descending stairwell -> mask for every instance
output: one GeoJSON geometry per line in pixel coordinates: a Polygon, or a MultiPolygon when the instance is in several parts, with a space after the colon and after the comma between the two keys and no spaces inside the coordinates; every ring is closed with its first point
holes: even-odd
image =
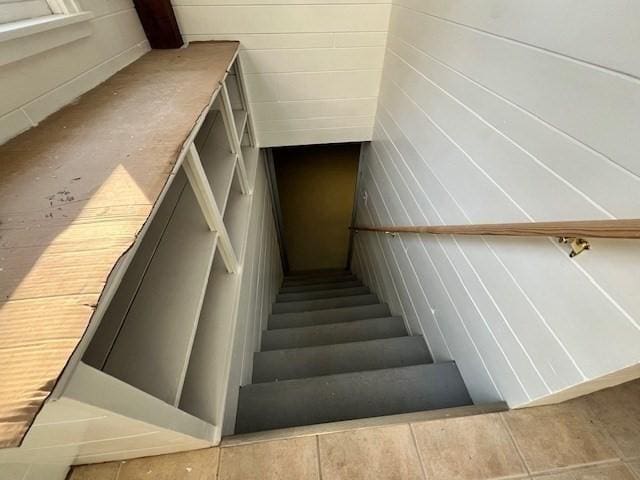
{"type": "Polygon", "coordinates": [[[270,316],[267,330],[263,332],[261,352],[255,353],[252,384],[241,387],[236,422],[236,434],[289,427],[470,405],[472,401],[454,362],[434,363],[422,336],[408,336],[402,317],[391,316],[388,306],[379,302],[377,297],[347,270],[293,275],[286,277],[270,316]]]}

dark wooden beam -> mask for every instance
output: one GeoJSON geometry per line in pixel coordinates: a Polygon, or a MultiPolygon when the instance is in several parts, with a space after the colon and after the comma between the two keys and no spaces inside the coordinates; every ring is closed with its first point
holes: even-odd
{"type": "Polygon", "coordinates": [[[134,4],[151,47],[154,49],[171,49],[180,48],[184,43],[182,37],[170,0],[134,0],[134,4]]]}

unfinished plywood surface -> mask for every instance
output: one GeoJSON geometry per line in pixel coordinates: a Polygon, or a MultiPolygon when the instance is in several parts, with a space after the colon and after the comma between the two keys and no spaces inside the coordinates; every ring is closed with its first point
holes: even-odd
{"type": "Polygon", "coordinates": [[[173,173],[186,141],[209,105],[211,98],[237,54],[238,42],[194,43],[188,49],[152,51],[67,107],[53,115],[37,127],[0,146],[0,385],[0,448],[18,445],[53,387],[86,329],[115,262],[132,246],[152,210],[154,204],[173,173]]]}

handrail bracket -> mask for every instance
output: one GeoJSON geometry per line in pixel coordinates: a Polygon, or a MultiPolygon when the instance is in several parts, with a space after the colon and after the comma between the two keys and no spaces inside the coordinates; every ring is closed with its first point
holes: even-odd
{"type": "Polygon", "coordinates": [[[582,238],[560,237],[558,239],[560,243],[570,244],[571,248],[571,252],[569,253],[569,257],[573,258],[581,253],[586,250],[590,250],[591,246],[589,242],[582,238]]]}

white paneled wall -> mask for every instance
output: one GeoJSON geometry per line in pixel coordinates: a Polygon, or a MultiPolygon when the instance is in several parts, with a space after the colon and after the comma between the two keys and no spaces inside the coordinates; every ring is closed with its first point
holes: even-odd
{"type": "MultiPolygon", "coordinates": [[[[637,48],[640,41],[640,5],[630,1],[505,2],[500,0],[395,0],[392,8],[381,90],[373,137],[364,162],[359,203],[360,224],[452,224],[624,218],[637,218],[640,211],[640,66],[637,48]]],[[[632,241],[594,240],[592,250],[570,260],[567,249],[548,239],[400,235],[394,238],[380,234],[359,233],[356,242],[355,270],[392,306],[394,313],[403,314],[414,334],[424,332],[436,360],[455,359],[475,401],[505,399],[512,407],[563,398],[596,389],[596,380],[629,366],[627,379],[640,371],[640,243],[632,241]]]]}
{"type": "Polygon", "coordinates": [[[172,0],[185,40],[238,40],[242,43],[240,56],[244,69],[259,142],[261,147],[304,144],[362,141],[371,139],[379,87],[391,0],[172,0]]]}
{"type": "Polygon", "coordinates": [[[0,449],[0,480],[65,480],[70,465],[96,463],[191,450],[208,447],[208,442],[154,426],[67,398],[63,398],[46,404],[28,433],[21,447],[0,449]]]}
{"type": "Polygon", "coordinates": [[[223,428],[223,435],[233,434],[238,400],[239,386],[251,383],[251,379],[254,353],[260,350],[261,329],[266,329],[266,323],[282,280],[282,269],[270,194],[263,164],[261,160],[258,166],[251,214],[247,250],[244,265],[237,324],[233,342],[233,349],[231,362],[232,368],[229,378],[223,428]]]}
{"type": "Polygon", "coordinates": [[[131,0],[77,0],[81,8],[94,13],[94,18],[90,20],[92,33],[84,38],[0,67],[0,120],[0,143],[28,129],[90,89],[105,81],[109,77],[148,51],[149,47],[131,0]]]}

